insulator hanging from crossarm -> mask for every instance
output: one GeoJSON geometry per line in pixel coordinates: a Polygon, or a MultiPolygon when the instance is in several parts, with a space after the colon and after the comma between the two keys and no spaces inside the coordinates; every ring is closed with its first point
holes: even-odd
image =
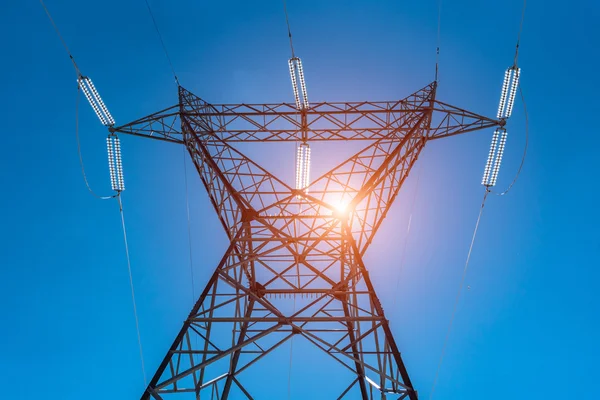
{"type": "Polygon", "coordinates": [[[293,63],[291,58],[289,61],[290,75],[292,83],[294,96],[297,109],[300,109],[301,104],[300,101],[296,76],[294,64],[293,63]]]}
{"type": "Polygon", "coordinates": [[[491,183],[491,187],[495,185],[502,160],[506,141],[507,137],[507,132],[504,128],[501,133],[498,146],[498,150],[496,154],[496,158],[494,164],[494,168],[491,175],[490,179],[491,183]]]}
{"type": "Polygon", "coordinates": [[[520,74],[521,69],[515,66],[512,66],[506,70],[503,83],[498,109],[497,118],[502,119],[509,118],[512,112],[513,107],[519,82],[520,74]]]}
{"type": "Polygon", "coordinates": [[[115,160],[117,176],[118,191],[122,191],[125,190],[124,178],[123,173],[121,153],[121,148],[119,139],[116,135],[114,139],[115,141],[115,160]]]}
{"type": "MultiPolygon", "coordinates": [[[[310,148],[308,143],[304,142],[299,145],[297,149],[296,168],[296,189],[304,191],[304,193],[308,193],[308,188],[310,181],[310,176],[309,178],[310,170],[310,148]]],[[[302,196],[298,196],[299,199],[302,196]]]]}
{"type": "Polygon", "coordinates": [[[116,181],[116,175],[114,159],[113,140],[111,136],[108,136],[106,140],[107,144],[107,150],[109,170],[111,183],[111,188],[115,191],[117,186],[116,181]]]}
{"type": "Polygon", "coordinates": [[[115,122],[112,116],[108,110],[90,78],[81,75],[78,79],[78,84],[96,114],[103,125],[108,126],[113,126],[115,122]]]}
{"type": "Polygon", "coordinates": [[[124,178],[122,164],[120,139],[115,134],[110,134],[107,138],[107,148],[109,169],[111,181],[111,186],[114,191],[121,192],[125,190],[124,178]]]}
{"type": "Polygon", "coordinates": [[[499,130],[496,130],[493,135],[489,153],[487,161],[484,170],[482,181],[482,185],[486,186],[489,182],[490,175],[494,158],[496,151],[499,134],[499,130]]]}
{"type": "Polygon", "coordinates": [[[489,188],[495,186],[498,175],[503,156],[507,135],[506,129],[502,128],[495,129],[495,131],[493,136],[487,161],[485,167],[482,182],[483,185],[489,188]]]}
{"type": "Polygon", "coordinates": [[[295,100],[297,109],[305,109],[309,107],[307,92],[303,70],[302,65],[300,58],[296,57],[289,58],[289,62],[290,75],[292,83],[295,100]]]}

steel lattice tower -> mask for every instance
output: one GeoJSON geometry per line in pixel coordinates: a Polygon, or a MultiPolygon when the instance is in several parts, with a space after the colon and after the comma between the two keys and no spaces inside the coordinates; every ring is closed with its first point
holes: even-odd
{"type": "MultiPolygon", "coordinates": [[[[253,398],[242,373],[250,368],[261,368],[262,360],[293,337],[301,337],[338,362],[334,374],[346,372],[348,378],[336,398],[387,399],[418,399],[363,261],[365,253],[420,153],[428,141],[505,124],[503,120],[495,120],[437,101],[435,82],[401,100],[389,102],[313,103],[300,111],[292,104],[245,104],[211,105],[179,86],[179,104],[110,131],[184,144],[230,241],[229,246],[144,393],[141,399],[200,398],[232,399],[253,398]],[[325,174],[312,181],[307,191],[295,189],[234,148],[237,142],[296,142],[302,138],[310,142],[327,141],[364,141],[364,148],[325,174]],[[298,301],[292,309],[290,298],[298,301]]],[[[275,393],[268,398],[283,398],[285,394],[275,393]]]]}

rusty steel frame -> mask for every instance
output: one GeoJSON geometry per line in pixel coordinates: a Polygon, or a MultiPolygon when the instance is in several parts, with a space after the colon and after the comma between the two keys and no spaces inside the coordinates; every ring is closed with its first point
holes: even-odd
{"type": "Polygon", "coordinates": [[[302,337],[349,373],[348,385],[341,388],[339,398],[385,398],[417,400],[417,396],[363,261],[365,253],[416,160],[427,141],[501,125],[500,121],[481,116],[436,100],[436,82],[401,100],[392,102],[312,103],[309,108],[298,111],[292,104],[228,105],[211,105],[183,88],[179,87],[179,104],[128,124],[110,129],[115,132],[158,139],[185,145],[230,242],[227,250],[145,391],[141,399],[192,398],[253,398],[240,375],[293,337],[302,337]],[[265,142],[300,141],[367,140],[363,149],[310,183],[308,191],[294,189],[234,148],[236,142],[258,141],[265,142]],[[294,308],[289,310],[289,301],[294,298],[294,308]]]}

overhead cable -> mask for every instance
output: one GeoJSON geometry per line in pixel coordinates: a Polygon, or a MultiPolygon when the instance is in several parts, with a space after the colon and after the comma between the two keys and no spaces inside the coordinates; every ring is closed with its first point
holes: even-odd
{"type": "Polygon", "coordinates": [[[156,20],[154,14],[148,1],[149,0],[145,0],[146,5],[159,39],[160,43],[169,65],[177,86],[180,86],[179,81],[169,54],[156,20]]]}
{"type": "Polygon", "coordinates": [[[460,298],[464,285],[474,244],[484,207],[489,192],[486,188],[479,212],[479,213],[473,234],[461,279],[455,300],[451,316],[444,341],[441,354],[439,359],[433,384],[430,392],[429,399],[432,399],[438,380],[441,368],[448,344],[449,339],[452,329],[460,298]]]}

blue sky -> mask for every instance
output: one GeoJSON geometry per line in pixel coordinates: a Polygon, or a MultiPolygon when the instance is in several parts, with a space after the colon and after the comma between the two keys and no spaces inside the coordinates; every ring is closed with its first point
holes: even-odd
{"type": "MultiPolygon", "coordinates": [[[[597,177],[600,136],[595,123],[600,5],[592,0],[565,3],[528,1],[519,61],[530,120],[530,144],[523,174],[509,195],[487,200],[470,266],[434,399],[566,398],[599,399],[597,360],[600,356],[600,298],[598,294],[600,251],[597,177]]],[[[0,226],[0,373],[3,399],[64,399],[137,398],[143,390],[117,202],[97,200],[88,193],[81,177],[75,138],[76,76],[39,2],[4,2],[0,7],[3,61],[0,65],[4,135],[0,169],[2,222],[0,226]]],[[[419,396],[428,399],[482,195],[481,176],[492,132],[487,130],[429,143],[367,254],[366,262],[419,396]],[[399,265],[406,239],[404,265],[399,265]],[[411,217],[410,235],[404,238],[411,217]]],[[[288,1],[296,54],[303,59],[310,99],[331,101],[398,100],[433,80],[437,25],[437,1],[288,1]]],[[[293,102],[287,67],[289,48],[281,1],[220,2],[152,0],[152,6],[182,85],[211,103],[293,102]]],[[[192,305],[182,149],[174,145],[129,137],[122,137],[127,189],[124,200],[146,368],[153,373],[192,305]]],[[[176,88],[143,1],[61,2],[48,0],[49,7],[83,73],[92,78],[118,123],[125,123],[178,102],[176,88]]],[[[522,5],[520,1],[482,2],[443,1],[439,100],[494,117],[504,70],[511,65],[522,5]]],[[[196,294],[202,289],[226,247],[226,238],[188,161],[188,175],[196,294]]],[[[105,159],[105,130],[84,102],[80,114],[82,149],[89,180],[98,192],[109,193],[110,186],[105,159]]],[[[525,135],[523,104],[517,99],[498,187],[509,185],[521,159],[525,135]]],[[[271,367],[272,376],[287,379],[286,351],[271,367]]],[[[307,385],[296,371],[292,376],[292,398],[300,398],[307,385]]],[[[297,357],[292,370],[311,369],[310,361],[297,357]]],[[[313,147],[315,164],[324,159],[325,150],[313,147]]],[[[288,174],[292,178],[293,145],[288,174]]]]}

